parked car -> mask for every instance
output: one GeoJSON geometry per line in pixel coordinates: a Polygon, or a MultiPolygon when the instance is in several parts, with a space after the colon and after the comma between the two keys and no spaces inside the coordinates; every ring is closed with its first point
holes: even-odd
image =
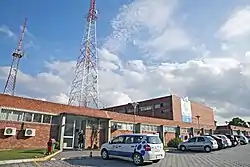
{"type": "Polygon", "coordinates": [[[239,140],[236,136],[228,134],[225,134],[226,137],[230,139],[229,140],[232,142],[232,146],[234,146],[234,147],[238,145],[239,144],[239,140]]]}
{"type": "Polygon", "coordinates": [[[236,135],[236,137],[238,137],[240,141],[240,144],[243,145],[250,143],[249,142],[248,138],[243,135],[236,135]]]}
{"type": "Polygon", "coordinates": [[[214,135],[222,139],[224,144],[225,144],[225,147],[231,147],[232,145],[232,143],[229,138],[228,138],[224,135],[218,134],[214,135]]]}
{"type": "Polygon", "coordinates": [[[106,160],[110,158],[111,157],[115,157],[127,160],[133,161],[135,165],[141,165],[146,161],[153,161],[151,162],[156,163],[158,162],[165,157],[165,152],[163,148],[163,144],[161,140],[157,134],[134,134],[126,135],[128,134],[124,135],[121,135],[116,137],[108,143],[104,143],[101,147],[101,155],[102,159],[106,160]]]}
{"type": "Polygon", "coordinates": [[[182,151],[190,150],[201,151],[210,152],[210,151],[218,149],[218,145],[216,141],[212,137],[208,136],[195,136],[197,137],[193,137],[188,140],[188,141],[180,143],[178,146],[178,148],[182,151]]]}
{"type": "Polygon", "coordinates": [[[250,136],[245,136],[248,140],[250,143],[250,136]]]}
{"type": "Polygon", "coordinates": [[[223,144],[223,140],[220,138],[216,136],[212,135],[207,135],[205,136],[208,136],[212,137],[215,141],[216,139],[216,141],[218,145],[218,149],[222,149],[226,148],[226,146],[224,142],[223,144]]]}

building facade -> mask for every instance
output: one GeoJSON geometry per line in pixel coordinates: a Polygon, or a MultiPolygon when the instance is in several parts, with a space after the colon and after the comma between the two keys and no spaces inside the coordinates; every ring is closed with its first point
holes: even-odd
{"type": "Polygon", "coordinates": [[[200,124],[214,125],[214,113],[212,108],[203,105],[198,103],[189,101],[187,98],[185,99],[178,97],[174,95],[170,95],[172,96],[167,96],[148,100],[140,101],[138,103],[136,110],[135,110],[131,104],[128,104],[117,106],[102,109],[108,111],[122,113],[131,114],[133,115],[135,111],[135,114],[140,116],[144,116],[164,119],[169,120],[184,122],[190,122],[200,124]]]}
{"type": "MultiPolygon", "coordinates": [[[[196,121],[188,122],[182,122],[181,113],[172,115],[173,119],[154,118],[149,116],[135,115],[102,110],[78,107],[38,100],[33,99],[0,94],[0,149],[13,148],[39,148],[46,147],[49,139],[53,138],[60,142],[60,147],[63,149],[72,149],[77,146],[77,135],[80,130],[83,130],[86,136],[84,148],[99,148],[101,144],[110,140],[114,137],[120,134],[133,133],[158,133],[165,145],[170,140],[177,136],[183,136],[200,132],[205,133],[211,133],[215,128],[213,121],[211,122],[206,118],[201,118],[198,125],[196,121]]],[[[176,101],[172,100],[172,103],[174,111],[181,107],[176,104],[176,101]]]]}
{"type": "Polygon", "coordinates": [[[217,126],[215,131],[214,132],[214,133],[219,134],[226,134],[239,135],[243,135],[250,136],[250,128],[237,126],[231,125],[220,125],[222,126],[217,126]]]}

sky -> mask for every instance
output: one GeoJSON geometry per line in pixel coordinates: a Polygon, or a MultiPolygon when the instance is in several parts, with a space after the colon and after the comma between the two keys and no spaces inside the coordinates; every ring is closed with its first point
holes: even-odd
{"type": "MultiPolygon", "coordinates": [[[[120,104],[173,94],[183,97],[188,96],[190,100],[200,102],[213,108],[215,112],[215,118],[218,123],[222,124],[236,116],[250,121],[250,33],[250,0],[212,0],[208,1],[192,0],[104,0],[97,0],[98,17],[97,22],[98,55],[100,60],[99,67],[99,81],[100,103],[102,107],[120,104]]],[[[24,18],[27,17],[27,30],[25,34],[23,45],[24,56],[21,60],[17,80],[16,95],[61,103],[67,103],[70,86],[73,78],[76,61],[79,54],[80,42],[85,30],[86,18],[89,6],[89,1],[76,0],[72,1],[63,0],[23,1],[6,0],[0,2],[0,85],[3,89],[8,73],[13,51],[17,46],[24,18]]]]}

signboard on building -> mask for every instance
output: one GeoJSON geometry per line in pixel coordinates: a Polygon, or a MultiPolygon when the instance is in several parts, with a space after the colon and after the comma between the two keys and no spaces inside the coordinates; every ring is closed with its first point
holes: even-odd
{"type": "Polygon", "coordinates": [[[184,97],[186,98],[181,98],[181,107],[182,121],[185,122],[191,123],[192,121],[192,114],[191,107],[191,103],[188,99],[188,97],[184,97]]]}

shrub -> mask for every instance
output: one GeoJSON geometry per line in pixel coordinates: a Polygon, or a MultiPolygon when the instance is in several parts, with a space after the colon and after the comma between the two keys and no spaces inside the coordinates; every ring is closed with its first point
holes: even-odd
{"type": "Polygon", "coordinates": [[[55,149],[60,149],[59,146],[59,142],[55,142],[55,149]]]}
{"type": "Polygon", "coordinates": [[[173,138],[175,139],[171,139],[168,143],[167,146],[170,147],[172,147],[177,148],[178,146],[182,141],[180,138],[173,138]]]}

